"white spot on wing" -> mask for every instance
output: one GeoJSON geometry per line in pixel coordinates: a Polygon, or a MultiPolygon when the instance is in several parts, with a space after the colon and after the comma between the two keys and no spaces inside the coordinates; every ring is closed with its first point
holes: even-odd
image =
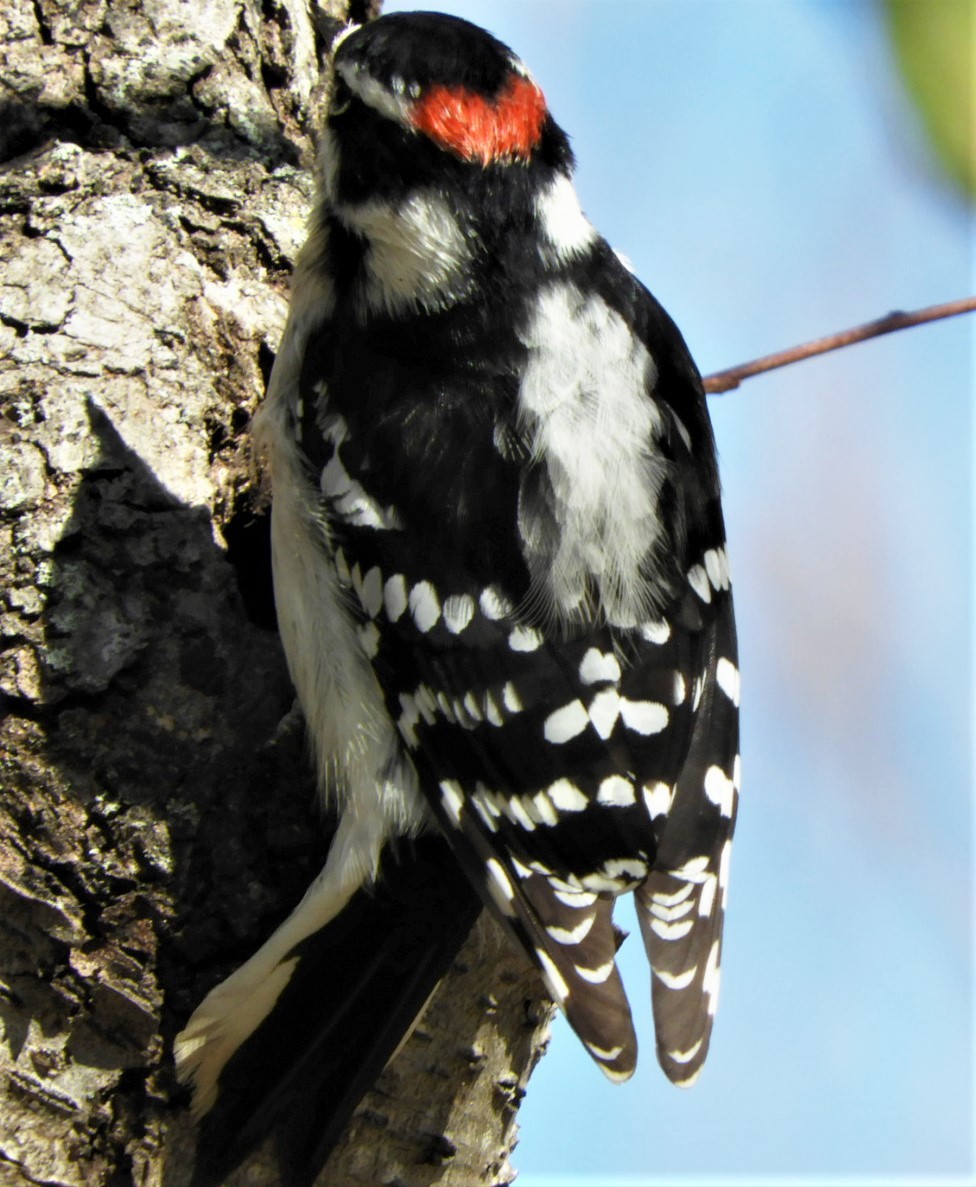
{"type": "Polygon", "coordinates": [[[555,744],[564,744],[579,735],[587,726],[590,720],[585,707],[581,701],[577,699],[551,713],[545,720],[543,731],[546,741],[555,744]]]}
{"type": "Polygon", "coordinates": [[[403,574],[396,574],[386,581],[383,591],[383,602],[387,618],[391,622],[397,622],[403,614],[407,608],[407,594],[405,578],[403,574]]]}
{"type": "Polygon", "coordinates": [[[657,645],[661,645],[667,642],[671,634],[671,630],[670,625],[664,620],[656,622],[651,622],[643,623],[639,628],[639,633],[646,641],[657,645]]]}
{"type": "Polygon", "coordinates": [[[735,791],[732,780],[717,766],[713,765],[707,770],[704,781],[704,789],[708,799],[718,807],[721,815],[728,818],[732,816],[734,803],[735,791]]]}
{"type": "Polygon", "coordinates": [[[486,863],[486,869],[488,876],[488,888],[493,900],[500,910],[507,915],[514,915],[512,901],[514,897],[514,889],[506,871],[497,859],[491,857],[486,863]]]}
{"type": "Polygon", "coordinates": [[[442,610],[445,625],[448,631],[455,635],[461,633],[472,620],[476,609],[474,599],[469,595],[453,595],[445,599],[442,610]]]}
{"type": "Polygon", "coordinates": [[[669,720],[668,710],[663,704],[647,701],[632,701],[621,697],[620,713],[625,725],[636,733],[647,736],[659,733],[667,727],[669,720]]]}
{"type": "Polygon", "coordinates": [[[539,822],[551,826],[558,823],[559,817],[551,800],[545,791],[541,791],[534,796],[531,801],[535,815],[539,822]]]}
{"type": "Polygon", "coordinates": [[[671,806],[673,795],[672,787],[662,782],[651,785],[644,785],[642,789],[644,800],[649,814],[652,819],[667,816],[671,806]]]}
{"type": "Polygon", "coordinates": [[[441,610],[436,591],[430,582],[424,581],[414,586],[410,592],[408,602],[411,615],[418,630],[425,633],[431,630],[440,617],[441,610]]]}
{"type": "Polygon", "coordinates": [[[557,810],[564,812],[576,812],[584,810],[588,805],[588,799],[581,790],[568,779],[562,778],[550,784],[547,790],[547,795],[557,810]]]}
{"type": "Polygon", "coordinates": [[[597,693],[590,702],[588,713],[590,720],[599,736],[605,740],[610,738],[621,711],[622,699],[615,688],[608,688],[597,693]]]}
{"type": "Polygon", "coordinates": [[[740,693],[740,677],[738,669],[729,659],[723,657],[718,660],[716,668],[716,680],[721,690],[726,694],[736,707],[739,707],[740,693]]]}
{"type": "Polygon", "coordinates": [[[464,797],[459,784],[453,780],[445,780],[440,783],[442,805],[455,827],[460,824],[461,813],[464,805],[464,797]]]}
{"type": "Polygon", "coordinates": [[[702,989],[709,996],[708,1013],[714,1017],[717,1008],[720,984],[719,951],[720,943],[717,939],[710,949],[703,978],[702,989]]]}
{"type": "Polygon", "coordinates": [[[710,582],[716,590],[727,589],[730,585],[726,552],[724,548],[707,550],[703,558],[706,571],[710,582]]]}
{"type": "Polygon", "coordinates": [[[597,801],[602,804],[610,806],[628,806],[636,803],[636,793],[634,784],[631,780],[616,775],[605,778],[601,783],[597,795],[597,801]]]}
{"type": "Polygon", "coordinates": [[[484,588],[479,598],[479,603],[483,616],[492,621],[497,621],[509,617],[513,612],[513,607],[511,603],[494,585],[484,588]]]}
{"type": "Polygon", "coordinates": [[[484,704],[485,718],[492,726],[501,727],[503,724],[503,718],[499,704],[491,692],[487,691],[484,696],[484,704]]]}
{"type": "Polygon", "coordinates": [[[584,684],[594,684],[605,681],[616,683],[621,679],[621,670],[616,656],[611,653],[604,653],[595,647],[587,650],[579,667],[579,676],[584,684]]]}
{"type": "Polygon", "coordinates": [[[543,637],[540,631],[533,627],[520,626],[513,629],[509,635],[508,644],[511,650],[518,652],[531,652],[537,650],[543,642],[543,637]]]}
{"type": "Polygon", "coordinates": [[[374,565],[364,576],[360,593],[360,599],[364,610],[369,618],[373,619],[378,615],[383,602],[383,580],[381,570],[374,565]]]}
{"type": "Polygon", "coordinates": [[[707,603],[711,602],[712,591],[704,568],[699,565],[695,565],[688,571],[687,578],[689,583],[694,591],[703,602],[707,603]]]}

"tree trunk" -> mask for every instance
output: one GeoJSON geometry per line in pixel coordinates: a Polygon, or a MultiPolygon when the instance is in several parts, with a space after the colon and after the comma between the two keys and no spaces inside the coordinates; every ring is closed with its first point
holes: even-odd
{"type": "MultiPolygon", "coordinates": [[[[303,735],[273,624],[265,512],[248,450],[247,425],[264,387],[285,317],[288,278],[311,201],[312,124],[322,98],[321,61],[340,19],[368,17],[368,3],[321,3],[313,14],[300,0],[6,0],[0,11],[0,469],[0,579],[3,790],[0,815],[0,1184],[185,1184],[194,1134],[172,1071],[171,1039],[205,991],[250,954],[293,906],[325,857],[330,829],[317,813],[303,735]]],[[[484,918],[415,1033],[365,1102],[321,1181],[336,1184],[507,1184],[518,1102],[544,1043],[549,1015],[537,977],[484,918]]],[[[233,1178],[257,1186],[278,1181],[266,1151],[233,1178]]]]}

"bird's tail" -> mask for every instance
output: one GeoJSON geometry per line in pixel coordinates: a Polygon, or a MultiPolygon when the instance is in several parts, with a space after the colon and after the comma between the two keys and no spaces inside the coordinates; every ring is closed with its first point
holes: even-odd
{"type": "Polygon", "coordinates": [[[281,1181],[287,1187],[310,1187],[358,1104],[405,1038],[475,922],[482,906],[440,835],[429,835],[384,852],[378,882],[358,889],[326,924],[267,962],[260,982],[252,970],[262,967],[259,957],[215,990],[199,1009],[175,1044],[181,1078],[197,1080],[196,1110],[202,1114],[193,1187],[210,1187],[219,1183],[273,1131],[277,1134],[281,1181]],[[233,998],[238,1015],[263,995],[260,1018],[221,1065],[204,1098],[200,1098],[202,1052],[220,1042],[220,1032],[229,1011],[220,1002],[233,998]]]}

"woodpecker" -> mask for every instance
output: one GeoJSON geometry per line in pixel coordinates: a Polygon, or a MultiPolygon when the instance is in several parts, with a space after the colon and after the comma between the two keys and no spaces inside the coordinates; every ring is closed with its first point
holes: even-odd
{"type": "Polygon", "coordinates": [[[687,1086],[701,1072],[717,1002],[730,849],[739,788],[737,651],[715,447],[699,373],[674,322],[587,220],[574,193],[572,149],[525,64],[486,30],[443,13],[401,13],[344,30],[334,49],[335,79],[318,161],[318,201],[294,277],[290,314],[254,437],[272,475],[272,567],[281,640],[316,753],[320,784],[340,823],[323,870],[295,911],[248,963],[208,994],[176,1041],[176,1061],[203,1122],[197,1182],[218,1182],[254,1143],[277,1130],[285,1150],[285,1183],[310,1183],[361,1097],[403,1039],[486,903],[526,953],[596,1064],[614,1082],[633,1074],[638,1044],[615,956],[614,899],[632,892],[650,968],[658,1060],[670,1081],[687,1086]]]}

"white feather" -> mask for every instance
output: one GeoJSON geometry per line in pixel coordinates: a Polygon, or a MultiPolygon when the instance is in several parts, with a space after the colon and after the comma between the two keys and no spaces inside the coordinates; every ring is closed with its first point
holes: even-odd
{"type": "Polygon", "coordinates": [[[339,913],[359,887],[374,878],[387,836],[418,833],[429,819],[412,767],[400,756],[397,734],[340,588],[319,494],[302,463],[295,430],[301,362],[309,336],[321,327],[331,314],[334,300],[323,264],[328,245],[322,232],[313,233],[296,269],[292,308],[264,404],[255,421],[255,441],[271,471],[273,489],[272,558],[279,627],[289,668],[307,721],[317,759],[321,788],[341,801],[341,822],[324,868],[294,912],[250,960],[206,997],[174,1043],[179,1076],[194,1081],[194,1108],[199,1115],[214,1103],[218,1077],[227,1060],[269,1013],[298,965],[293,948],[339,913]]]}
{"type": "Polygon", "coordinates": [[[660,415],[649,395],[656,375],[653,359],[624,320],[597,295],[584,295],[573,283],[558,281],[543,290],[523,340],[530,354],[518,396],[519,420],[537,458],[545,466],[551,488],[555,526],[541,517],[549,511],[520,506],[520,528],[532,577],[560,619],[571,620],[583,613],[587,587],[596,586],[600,609],[611,624],[631,627],[646,618],[655,598],[653,558],[664,528],[657,507],[666,464],[652,446],[660,431],[660,415]]]}
{"type": "Polygon", "coordinates": [[[446,309],[460,300],[471,290],[472,280],[471,262],[474,249],[449,202],[433,192],[418,191],[394,204],[379,200],[355,204],[335,204],[334,213],[341,222],[364,238],[369,245],[364,261],[364,275],[355,292],[356,302],[364,313],[396,314],[421,309],[431,311],[446,309]]]}

